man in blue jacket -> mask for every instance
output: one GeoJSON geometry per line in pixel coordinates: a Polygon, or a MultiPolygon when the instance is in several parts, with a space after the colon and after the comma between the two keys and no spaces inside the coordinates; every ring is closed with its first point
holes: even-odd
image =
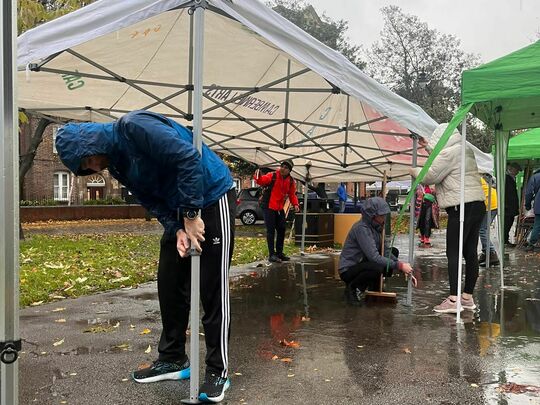
{"type": "Polygon", "coordinates": [[[339,213],[344,213],[345,211],[347,198],[347,194],[346,189],[344,185],[344,183],[340,183],[340,184],[337,189],[337,193],[339,201],[339,213]]]}
{"type": "Polygon", "coordinates": [[[540,202],[536,204],[536,198],[540,189],[540,170],[537,170],[530,178],[527,184],[526,192],[525,197],[525,209],[530,210],[534,200],[534,213],[535,215],[534,224],[529,237],[527,246],[525,248],[526,251],[534,251],[536,243],[537,243],[540,235],[540,202]]]}
{"type": "Polygon", "coordinates": [[[159,356],[152,366],[132,373],[134,380],[141,383],[190,378],[190,365],[185,349],[190,306],[190,242],[201,254],[201,296],[204,312],[203,322],[207,351],[205,380],[200,389],[200,400],[218,402],[222,400],[230,382],[227,377],[229,326],[230,320],[228,274],[234,243],[234,218],[235,196],[233,181],[227,166],[204,144],[201,156],[192,144],[192,134],[190,130],[161,115],[146,111],[135,111],[127,114],[114,123],[91,123],[67,124],[57,132],[56,147],[62,162],[77,175],[88,175],[107,168],[113,177],[129,189],[145,208],[155,215],[164,228],[161,244],[158,272],[158,292],[163,328],[158,348],[159,356]]]}
{"type": "Polygon", "coordinates": [[[410,274],[413,270],[409,263],[401,262],[397,259],[398,251],[394,247],[389,258],[385,252],[381,252],[381,238],[386,216],[391,212],[388,204],[382,197],[374,197],[366,200],[362,212],[362,219],[354,224],[348,234],[341,253],[338,268],[340,277],[346,284],[345,294],[349,303],[361,301],[364,291],[369,288],[373,291],[377,288],[380,275],[386,273],[386,269],[393,270],[399,270],[406,274],[410,274]]]}

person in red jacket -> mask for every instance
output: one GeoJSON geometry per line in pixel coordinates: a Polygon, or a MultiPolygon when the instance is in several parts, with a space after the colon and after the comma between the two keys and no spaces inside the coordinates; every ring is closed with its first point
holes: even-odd
{"type": "Polygon", "coordinates": [[[299,203],[296,194],[296,189],[295,182],[290,174],[294,163],[290,160],[286,160],[282,162],[279,170],[261,176],[258,169],[253,177],[257,183],[264,188],[261,200],[267,233],[267,240],[270,262],[280,262],[290,260],[283,252],[286,220],[284,206],[287,196],[294,207],[295,212],[299,212],[299,203]]]}

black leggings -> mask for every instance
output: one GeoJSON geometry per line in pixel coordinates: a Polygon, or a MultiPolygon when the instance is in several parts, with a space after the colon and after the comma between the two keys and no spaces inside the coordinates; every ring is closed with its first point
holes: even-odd
{"type": "MultiPolygon", "coordinates": [[[[483,218],[486,213],[486,207],[484,201],[473,201],[465,204],[463,242],[463,256],[466,262],[465,269],[465,283],[464,292],[472,295],[478,276],[478,260],[477,253],[479,237],[479,231],[483,218]]],[[[448,223],[446,237],[446,253],[448,261],[448,271],[450,287],[450,295],[457,295],[458,273],[459,247],[459,232],[460,226],[459,217],[460,215],[459,206],[446,208],[448,215],[448,223]]]]}
{"type": "MultiPolygon", "coordinates": [[[[386,266],[381,265],[373,262],[365,261],[348,268],[348,269],[340,274],[341,279],[352,289],[359,288],[362,292],[369,288],[372,292],[378,290],[380,275],[383,274],[388,277],[392,275],[392,268],[389,268],[388,274],[386,271],[386,266]]],[[[391,254],[397,258],[399,254],[399,250],[393,246],[391,254]]]]}

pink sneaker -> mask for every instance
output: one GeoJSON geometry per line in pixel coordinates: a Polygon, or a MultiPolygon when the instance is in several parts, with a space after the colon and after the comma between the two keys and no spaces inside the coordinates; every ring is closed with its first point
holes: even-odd
{"type": "MultiPolygon", "coordinates": [[[[438,305],[433,308],[434,311],[440,313],[457,313],[457,302],[450,299],[450,297],[447,297],[442,303],[438,305]]],[[[463,307],[461,307],[461,311],[463,311],[463,307]]]]}
{"type": "Polygon", "coordinates": [[[462,295],[461,297],[461,305],[463,309],[470,310],[475,310],[477,307],[474,302],[473,298],[465,299],[462,295]]]}

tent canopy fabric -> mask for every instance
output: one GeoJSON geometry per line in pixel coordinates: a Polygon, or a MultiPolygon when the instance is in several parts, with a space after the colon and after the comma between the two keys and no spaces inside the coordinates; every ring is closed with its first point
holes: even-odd
{"type": "Polygon", "coordinates": [[[491,128],[507,131],[526,128],[532,128],[540,126],[540,40],[533,44],[493,61],[480,66],[474,69],[464,71],[462,75],[462,105],[473,104],[471,112],[491,128]]]}
{"type": "MultiPolygon", "coordinates": [[[[412,158],[411,132],[427,137],[437,124],[419,107],[395,94],[360,71],[342,55],[322,44],[260,2],[252,0],[208,0],[205,24],[203,126],[204,140],[213,150],[242,158],[261,166],[270,166],[286,158],[294,159],[296,176],[304,177],[309,162],[311,178],[323,181],[362,181],[378,179],[407,177],[412,158]]],[[[131,110],[147,109],[164,114],[186,125],[191,124],[193,87],[190,0],[100,0],[72,13],[24,33],[18,40],[19,106],[31,112],[77,120],[96,121],[113,120],[131,110]]],[[[492,163],[477,150],[480,166],[492,163]]]]}
{"type": "Polygon", "coordinates": [[[525,160],[540,159],[540,128],[536,128],[524,132],[514,137],[510,138],[508,145],[508,149],[507,160],[525,160]]]}

